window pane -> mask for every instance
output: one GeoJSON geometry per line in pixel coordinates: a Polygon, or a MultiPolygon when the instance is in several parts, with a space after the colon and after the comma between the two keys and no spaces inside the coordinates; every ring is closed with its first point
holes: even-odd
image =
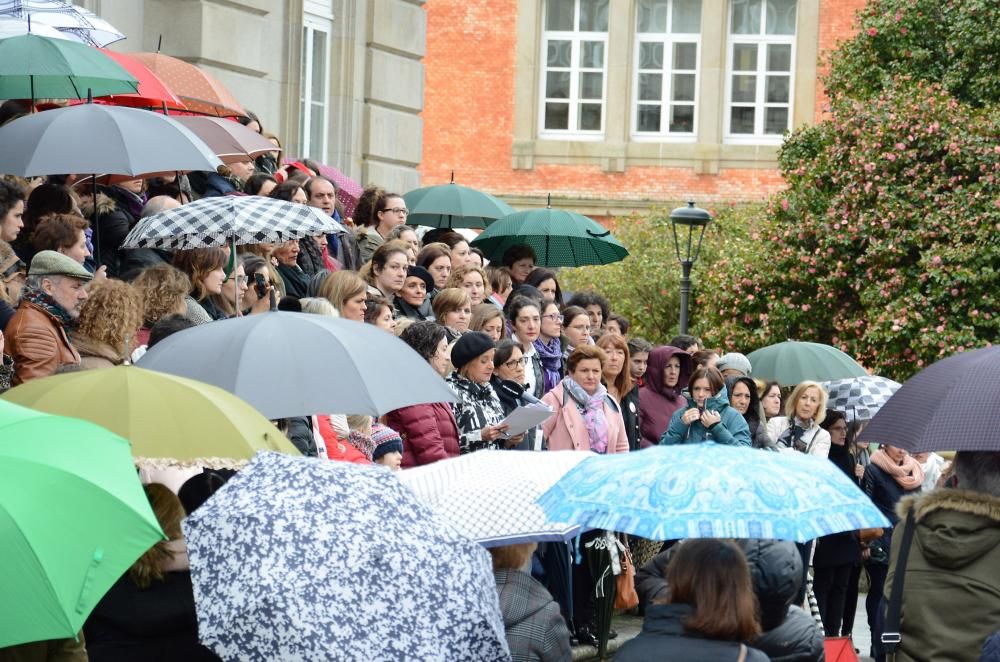
{"type": "Polygon", "coordinates": [[[673,5],[671,28],[671,33],[700,33],[701,4],[701,0],[674,0],[673,5]]]}
{"type": "Polygon", "coordinates": [[[663,66],[663,52],[664,48],[662,43],[645,42],[641,42],[639,57],[640,61],[639,65],[640,69],[653,69],[662,70],[663,66]]]}
{"type": "Polygon", "coordinates": [[[565,67],[567,68],[571,66],[571,48],[572,42],[562,40],[548,41],[547,56],[547,63],[549,67],[565,67]]]}
{"type": "Polygon", "coordinates": [[[731,112],[730,132],[733,134],[754,134],[754,123],[755,109],[751,107],[732,107],[731,112]]]}
{"type": "Polygon", "coordinates": [[[640,0],[638,8],[638,32],[659,33],[665,33],[667,29],[667,18],[668,0],[640,0]]]}
{"type": "Polygon", "coordinates": [[[767,103],[787,103],[789,99],[789,76],[767,76],[766,81],[766,93],[765,97],[767,103]]]}
{"type": "Polygon", "coordinates": [[[595,104],[589,103],[580,105],[579,130],[592,130],[596,131],[601,129],[601,120],[602,108],[601,104],[595,104]]]}
{"type": "Polygon", "coordinates": [[[657,105],[638,105],[638,125],[637,130],[640,132],[651,132],[658,133],[660,130],[661,106],[657,105]]]}
{"type": "Polygon", "coordinates": [[[585,41],[581,43],[580,66],[586,68],[603,68],[604,58],[604,43],[596,41],[585,41]]]}
{"type": "Polygon", "coordinates": [[[587,32],[606,32],[608,29],[608,0],[580,0],[580,31],[587,32]]]}
{"type": "Polygon", "coordinates": [[[316,158],[321,158],[324,153],[324,147],[326,128],[323,122],[323,105],[311,104],[310,130],[309,151],[310,156],[316,158]]]}
{"type": "Polygon", "coordinates": [[[794,35],[796,31],[796,0],[767,0],[766,34],[789,35],[794,35]]]}
{"type": "Polygon", "coordinates": [[[548,0],[546,3],[546,18],[545,29],[552,31],[573,31],[574,27],[574,0],[548,0]]]}
{"type": "Polygon", "coordinates": [[[569,128],[569,123],[568,119],[569,111],[569,104],[565,103],[545,103],[545,121],[544,123],[545,129],[560,130],[565,130],[569,128]]]}
{"type": "Polygon", "coordinates": [[[731,34],[759,34],[761,30],[761,22],[762,0],[732,0],[732,9],[731,34]]]}
{"type": "Polygon", "coordinates": [[[582,99],[602,99],[603,73],[588,73],[580,73],[579,88],[579,97],[582,99]]]}
{"type": "Polygon", "coordinates": [[[676,105],[671,107],[669,132],[693,132],[694,118],[694,107],[687,105],[676,105]]]}
{"type": "Polygon", "coordinates": [[[324,94],[326,89],[327,69],[326,52],[327,34],[320,31],[313,31],[312,58],[312,75],[311,96],[313,101],[321,102],[325,101],[324,94]]]}
{"type": "Polygon", "coordinates": [[[691,43],[675,43],[673,51],[673,61],[672,66],[674,70],[696,70],[697,56],[697,44],[691,43]]]}
{"type": "Polygon", "coordinates": [[[546,73],[546,98],[559,99],[568,99],[570,94],[570,72],[551,71],[546,73]]]}
{"type": "Polygon", "coordinates": [[[782,134],[787,130],[788,124],[788,108],[767,108],[765,111],[765,125],[764,132],[767,134],[778,135],[782,134]]]}
{"type": "Polygon", "coordinates": [[[639,74],[639,99],[645,101],[660,101],[662,98],[662,74],[639,74]]]}
{"type": "Polygon", "coordinates": [[[767,46],[767,70],[770,72],[788,72],[791,68],[791,44],[773,44],[767,46]]]}
{"type": "Polygon", "coordinates": [[[672,90],[672,100],[677,101],[695,101],[695,74],[674,74],[672,78],[673,79],[672,90]]]}
{"type": "Polygon", "coordinates": [[[755,102],[756,80],[756,76],[752,75],[734,75],[732,78],[732,101],[735,103],[751,103],[755,102]]]}
{"type": "Polygon", "coordinates": [[[757,67],[757,54],[758,48],[756,44],[734,44],[733,49],[733,58],[732,69],[735,71],[756,71],[757,67]]]}

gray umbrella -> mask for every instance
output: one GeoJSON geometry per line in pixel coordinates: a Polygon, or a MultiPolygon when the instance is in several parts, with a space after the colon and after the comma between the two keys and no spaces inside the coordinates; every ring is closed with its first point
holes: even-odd
{"type": "Polygon", "coordinates": [[[205,324],[173,334],[150,349],[138,362],[141,367],[186,377],[218,386],[244,399],[270,419],[320,414],[363,414],[380,415],[408,405],[437,402],[454,402],[454,396],[444,381],[419,354],[391,334],[370,324],[309,314],[285,312],[273,312],[205,324]]]}

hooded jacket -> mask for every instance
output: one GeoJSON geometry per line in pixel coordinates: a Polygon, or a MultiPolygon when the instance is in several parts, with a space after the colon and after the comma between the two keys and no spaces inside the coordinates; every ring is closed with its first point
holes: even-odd
{"type": "MultiPolygon", "coordinates": [[[[914,508],[915,529],[908,557],[902,597],[901,626],[902,643],[897,653],[897,661],[955,662],[978,659],[984,643],[1000,626],[1000,498],[973,491],[941,488],[918,496],[903,497],[897,509],[903,527],[908,509],[914,508]]],[[[899,530],[892,540],[889,569],[884,590],[886,601],[891,594],[902,535],[899,530]]]]}
{"type": "Polygon", "coordinates": [[[676,444],[699,443],[709,441],[727,445],[751,447],[751,439],[748,425],[741,414],[729,405],[727,388],[723,386],[720,391],[706,400],[705,409],[719,413],[721,418],[719,423],[708,429],[698,419],[688,426],[681,420],[685,410],[697,406],[693,399],[687,398],[688,406],[680,408],[674,414],[667,429],[659,443],[668,445],[676,444]]]}
{"type": "Polygon", "coordinates": [[[730,377],[725,380],[726,389],[730,395],[730,399],[736,384],[740,382],[747,386],[750,394],[750,403],[747,411],[743,416],[748,425],[752,448],[771,450],[776,450],[775,444],[767,432],[764,414],[760,401],[756,385],[750,377],[730,377]]]}
{"type": "Polygon", "coordinates": [[[504,622],[505,633],[513,662],[563,662],[571,660],[570,635],[558,605],[546,589],[536,580],[526,573],[511,569],[495,569],[494,573],[501,612],[504,622]]]}
{"type": "Polygon", "coordinates": [[[687,402],[682,393],[688,382],[693,371],[691,356],[686,351],[670,346],[659,346],[650,351],[643,386],[639,389],[641,448],[658,444],[676,410],[686,408],[687,402]],[[672,356],[677,356],[680,361],[680,374],[676,386],[668,388],[663,385],[664,368],[672,356]]]}

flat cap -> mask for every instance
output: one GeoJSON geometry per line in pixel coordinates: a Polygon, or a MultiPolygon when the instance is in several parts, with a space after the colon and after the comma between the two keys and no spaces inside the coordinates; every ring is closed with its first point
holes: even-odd
{"type": "Polygon", "coordinates": [[[28,273],[28,277],[60,275],[88,281],[93,280],[93,275],[74,259],[56,251],[44,250],[37,253],[32,259],[28,273]]]}

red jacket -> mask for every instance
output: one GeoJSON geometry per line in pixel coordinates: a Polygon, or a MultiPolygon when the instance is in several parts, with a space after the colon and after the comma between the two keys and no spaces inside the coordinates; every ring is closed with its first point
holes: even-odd
{"type": "Polygon", "coordinates": [[[404,450],[401,466],[405,468],[430,464],[436,461],[459,456],[460,452],[457,424],[451,409],[446,403],[433,403],[410,406],[389,412],[384,418],[384,424],[400,433],[403,440],[404,450]]]}
{"type": "Polygon", "coordinates": [[[361,464],[372,464],[360,450],[350,444],[338,438],[328,416],[320,415],[316,417],[320,434],[325,444],[328,459],[338,461],[361,464]]]}

